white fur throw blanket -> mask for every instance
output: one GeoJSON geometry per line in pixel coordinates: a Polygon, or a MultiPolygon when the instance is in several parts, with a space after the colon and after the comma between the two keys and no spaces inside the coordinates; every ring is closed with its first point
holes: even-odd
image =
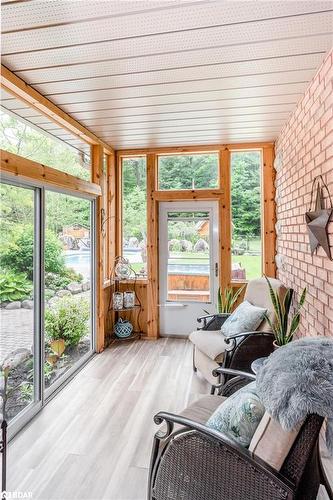
{"type": "Polygon", "coordinates": [[[257,392],[267,411],[286,430],[292,430],[305,419],[308,414],[314,413],[327,418],[326,440],[329,451],[333,456],[333,340],[322,337],[306,337],[292,342],[285,346],[279,348],[270,355],[258,371],[256,379],[257,392]]]}

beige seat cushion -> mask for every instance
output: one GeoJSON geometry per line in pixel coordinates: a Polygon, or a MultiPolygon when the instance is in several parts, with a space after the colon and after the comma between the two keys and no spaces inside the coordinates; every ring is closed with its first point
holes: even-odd
{"type": "Polygon", "coordinates": [[[190,341],[203,353],[207,355],[209,358],[218,363],[222,362],[224,358],[224,353],[226,349],[226,344],[223,335],[220,330],[215,331],[205,330],[198,330],[192,332],[189,337],[190,341]]]}
{"type": "Polygon", "coordinates": [[[273,419],[266,411],[250,443],[249,450],[259,457],[278,471],[280,470],[298,434],[300,427],[292,431],[284,431],[279,423],[273,419]]]}
{"type": "Polygon", "coordinates": [[[205,424],[214,412],[221,404],[226,398],[221,396],[207,395],[202,397],[195,401],[179,414],[183,416],[192,420],[196,422],[205,424]]]}
{"type": "MultiPolygon", "coordinates": [[[[192,403],[179,414],[180,415],[201,424],[206,424],[206,423],[210,417],[226,398],[221,396],[211,395],[205,395],[192,403]]],[[[165,433],[167,429],[165,422],[161,428],[161,432],[165,433]]],[[[176,425],[175,430],[179,429],[182,426],[176,425]]]]}

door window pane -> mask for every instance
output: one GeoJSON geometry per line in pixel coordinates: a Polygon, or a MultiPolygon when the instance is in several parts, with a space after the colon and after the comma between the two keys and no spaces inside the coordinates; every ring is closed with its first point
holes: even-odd
{"type": "Polygon", "coordinates": [[[201,189],[218,188],[218,153],[210,153],[208,154],[182,155],[174,155],[166,156],[162,155],[158,157],[158,184],[160,190],[184,190],[201,189]]]}
{"type": "Polygon", "coordinates": [[[46,191],[46,198],[45,265],[45,355],[44,368],[45,386],[49,387],[67,371],[78,363],[81,358],[92,349],[91,293],[91,225],[90,221],[91,201],[59,193],[46,191]]]}
{"type": "MultiPolygon", "coordinates": [[[[7,393],[6,414],[8,421],[17,415],[27,406],[34,401],[34,308],[33,296],[34,264],[34,190],[1,183],[0,188],[1,201],[0,206],[0,368],[2,380],[7,380],[7,393]]],[[[0,397],[0,411],[2,402],[0,397]]]]}
{"type": "Polygon", "coordinates": [[[124,158],[122,161],[122,223],[123,237],[122,254],[131,264],[135,272],[144,277],[147,275],[147,251],[146,247],[147,241],[147,212],[146,208],[147,200],[146,175],[146,161],[143,156],[138,158],[124,158]]]}
{"type": "Polygon", "coordinates": [[[251,280],[262,276],[262,251],[261,228],[261,168],[262,160],[260,151],[231,152],[231,187],[232,209],[232,280],[237,281],[251,280]]]}
{"type": "Polygon", "coordinates": [[[86,180],[90,180],[91,175],[90,160],[90,156],[43,131],[41,129],[33,127],[13,116],[0,111],[0,147],[5,150],[23,157],[43,164],[61,171],[86,180]]]}
{"type": "Polygon", "coordinates": [[[168,279],[168,287],[167,300],[172,301],[187,301],[210,302],[210,254],[209,250],[210,232],[209,212],[177,212],[169,211],[167,220],[168,228],[168,263],[167,267],[168,279]]]}

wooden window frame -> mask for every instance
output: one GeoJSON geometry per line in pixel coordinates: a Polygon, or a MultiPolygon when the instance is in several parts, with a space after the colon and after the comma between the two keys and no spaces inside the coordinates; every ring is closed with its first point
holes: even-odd
{"type": "MultiPolygon", "coordinates": [[[[146,298],[147,316],[147,339],[156,339],[159,335],[159,309],[158,305],[159,289],[158,209],[160,201],[209,200],[217,200],[219,207],[219,252],[220,286],[224,287],[231,286],[237,288],[241,287],[245,282],[231,280],[232,257],[231,252],[231,151],[261,151],[262,155],[262,259],[263,273],[274,278],[276,273],[275,260],[275,206],[274,169],[273,165],[274,157],[274,143],[239,143],[232,144],[207,146],[156,148],[117,151],[117,162],[119,187],[121,184],[121,163],[123,158],[146,156],[147,174],[147,290],[146,298]],[[183,190],[158,190],[158,155],[174,154],[209,153],[219,153],[219,184],[217,189],[183,190]]],[[[121,189],[117,190],[118,201],[117,230],[119,251],[122,240],[121,224],[122,208],[119,199],[122,195],[121,189]]]]}

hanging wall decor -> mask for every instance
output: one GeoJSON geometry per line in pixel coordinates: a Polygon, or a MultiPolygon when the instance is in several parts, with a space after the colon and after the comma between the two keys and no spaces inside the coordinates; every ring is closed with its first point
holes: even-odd
{"type": "Polygon", "coordinates": [[[313,180],[309,210],[305,213],[305,218],[308,230],[311,253],[313,255],[317,248],[321,246],[330,260],[332,260],[328,234],[328,226],[333,210],[332,198],[331,197],[328,188],[321,175],[319,175],[313,180]],[[323,194],[324,189],[328,195],[329,208],[325,208],[325,202],[323,194]],[[312,206],[315,195],[316,196],[314,210],[312,210],[312,206]]]}

